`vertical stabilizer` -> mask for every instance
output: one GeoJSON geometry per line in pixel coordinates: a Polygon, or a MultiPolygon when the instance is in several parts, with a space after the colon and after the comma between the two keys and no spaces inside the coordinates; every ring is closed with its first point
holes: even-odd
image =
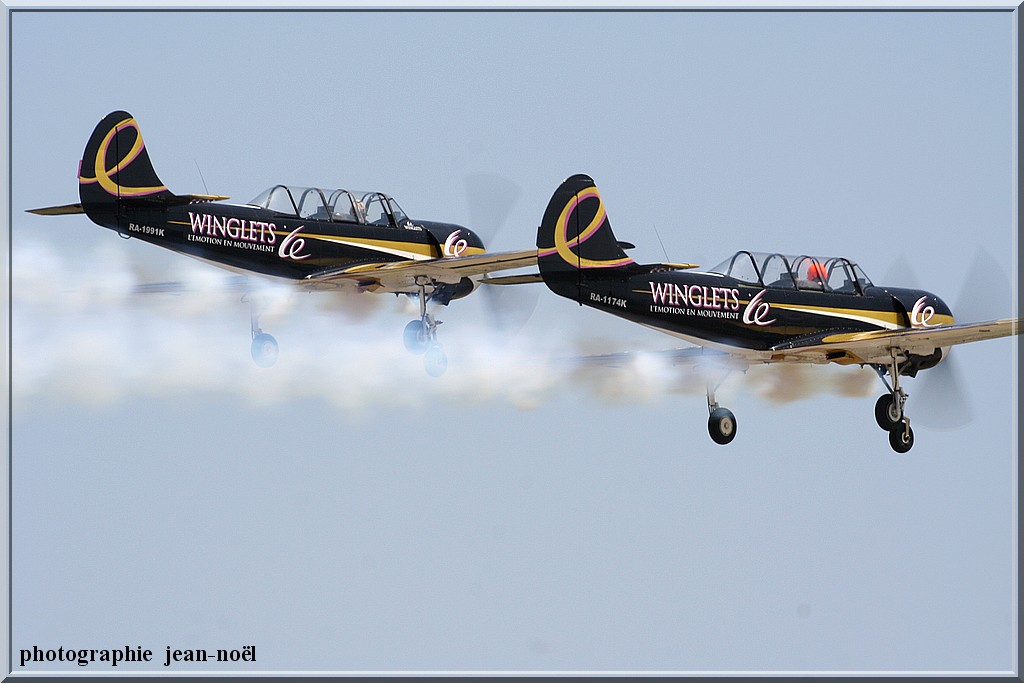
{"type": "Polygon", "coordinates": [[[621,248],[613,233],[600,195],[593,180],[588,175],[578,174],[565,180],[554,193],[547,207],[537,236],[538,260],[540,271],[545,282],[555,293],[578,300],[578,284],[588,271],[604,271],[635,263],[621,248]]]}
{"type": "Polygon", "coordinates": [[[81,204],[85,212],[94,222],[107,225],[120,214],[120,204],[127,200],[168,199],[174,196],[159,179],[152,165],[137,122],[128,112],[116,111],[107,115],[95,128],[87,144],[79,169],[79,181],[81,204]]]}

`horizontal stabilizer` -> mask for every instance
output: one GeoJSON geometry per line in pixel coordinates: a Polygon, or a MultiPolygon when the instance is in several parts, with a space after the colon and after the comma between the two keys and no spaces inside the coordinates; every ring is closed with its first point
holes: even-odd
{"type": "MultiPolygon", "coordinates": [[[[145,283],[136,285],[131,291],[135,294],[179,294],[202,290],[196,283],[184,281],[167,281],[163,282],[145,283]]],[[[258,286],[257,282],[245,276],[236,275],[219,279],[216,283],[216,290],[221,291],[230,291],[249,292],[258,286]]]]}
{"type": "MultiPolygon", "coordinates": [[[[135,199],[135,201],[168,206],[227,200],[229,196],[199,194],[189,194],[187,195],[164,195],[159,197],[135,199]]],[[[25,210],[30,213],[47,216],[81,214],[85,213],[82,203],[64,205],[25,210]]]]}
{"type": "Polygon", "coordinates": [[[176,195],[172,198],[161,199],[161,203],[165,203],[170,205],[187,204],[226,200],[230,198],[229,196],[198,194],[189,194],[185,195],[176,195]]]}
{"type": "Polygon", "coordinates": [[[543,277],[539,272],[532,274],[517,275],[511,276],[487,277],[481,278],[482,283],[493,285],[507,285],[533,283],[543,282],[543,277]]]}
{"type": "Polygon", "coordinates": [[[27,210],[27,212],[39,215],[59,215],[82,214],[84,210],[81,203],[75,203],[60,206],[56,206],[27,210]]]}
{"type": "Polygon", "coordinates": [[[218,195],[194,194],[175,195],[169,192],[165,192],[158,195],[131,198],[125,197],[120,200],[150,206],[175,206],[226,200],[231,197],[218,195]]]}
{"type": "Polygon", "coordinates": [[[717,368],[725,367],[745,371],[749,366],[749,362],[743,357],[698,346],[656,351],[622,352],[599,355],[582,356],[560,359],[565,362],[580,366],[598,366],[622,368],[627,367],[643,358],[656,358],[665,363],[674,366],[697,366],[707,363],[713,363],[717,368]]]}

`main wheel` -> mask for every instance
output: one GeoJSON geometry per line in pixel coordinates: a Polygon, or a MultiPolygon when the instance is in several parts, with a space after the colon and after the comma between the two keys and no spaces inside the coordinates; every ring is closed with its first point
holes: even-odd
{"type": "Polygon", "coordinates": [[[251,346],[251,354],[253,359],[256,364],[262,367],[270,367],[275,364],[279,354],[279,349],[277,341],[272,335],[264,333],[260,333],[253,338],[251,346]]]}
{"type": "Polygon", "coordinates": [[[726,408],[718,407],[709,415],[708,427],[709,433],[712,439],[717,443],[723,445],[730,443],[736,435],[736,420],[734,414],[726,408]]]}
{"type": "Polygon", "coordinates": [[[426,352],[424,358],[424,366],[427,373],[433,377],[439,377],[445,373],[448,365],[447,357],[440,345],[434,343],[426,352]]]}
{"type": "Polygon", "coordinates": [[[912,430],[905,422],[901,421],[893,427],[889,434],[889,440],[891,448],[898,453],[907,453],[912,447],[914,442],[914,438],[912,430]]]}
{"type": "Polygon", "coordinates": [[[886,394],[879,397],[875,405],[874,413],[876,421],[880,428],[886,431],[890,431],[899,424],[902,416],[897,413],[899,413],[896,404],[891,395],[886,394]]]}
{"type": "Polygon", "coordinates": [[[420,354],[425,353],[430,345],[430,335],[426,324],[421,320],[413,320],[408,323],[404,329],[403,335],[403,339],[405,346],[410,353],[420,354]]]}

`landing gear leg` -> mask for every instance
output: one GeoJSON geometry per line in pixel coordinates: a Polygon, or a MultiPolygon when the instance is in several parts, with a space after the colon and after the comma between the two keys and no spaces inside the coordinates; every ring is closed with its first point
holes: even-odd
{"type": "Polygon", "coordinates": [[[875,406],[875,416],[877,424],[884,430],[889,431],[889,440],[891,448],[898,453],[906,453],[913,447],[914,437],[910,424],[910,420],[905,413],[906,393],[899,384],[899,367],[896,351],[892,350],[892,362],[888,367],[882,366],[876,366],[876,370],[889,392],[878,399],[875,406]],[[886,380],[885,375],[887,369],[892,381],[891,386],[886,380]]]}
{"type": "Polygon", "coordinates": [[[708,428],[712,440],[721,445],[730,443],[736,435],[736,419],[733,413],[726,408],[720,407],[715,398],[715,392],[724,379],[714,386],[709,383],[707,387],[707,401],[709,413],[708,428]]]}
{"type": "Polygon", "coordinates": [[[427,311],[427,305],[429,298],[427,287],[432,284],[428,278],[420,277],[415,281],[419,289],[420,319],[411,321],[406,325],[403,336],[405,345],[410,352],[424,355],[424,366],[427,373],[434,377],[438,377],[446,371],[448,362],[446,354],[437,339],[437,328],[440,323],[427,311]]]}
{"type": "Polygon", "coordinates": [[[279,348],[276,339],[271,335],[262,331],[259,325],[260,306],[252,294],[247,294],[242,297],[242,302],[248,302],[250,306],[251,332],[251,354],[255,363],[261,367],[270,367],[275,364],[279,354],[279,348]]]}

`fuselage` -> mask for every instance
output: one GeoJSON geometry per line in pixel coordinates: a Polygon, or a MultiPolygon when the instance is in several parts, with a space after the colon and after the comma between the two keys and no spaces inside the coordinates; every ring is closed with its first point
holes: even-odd
{"type": "MultiPolygon", "coordinates": [[[[929,291],[876,287],[857,264],[845,258],[739,251],[714,267],[699,272],[694,264],[639,264],[625,253],[626,244],[616,240],[601,197],[592,178],[578,173],[563,181],[551,197],[537,232],[538,263],[543,281],[556,294],[687,340],[702,347],[710,347],[754,361],[771,362],[790,355],[792,360],[882,365],[896,360],[896,351],[880,343],[864,354],[827,344],[834,336],[949,325],[954,322],[949,306],[929,291]]],[[[909,374],[938,363],[944,352],[937,346],[923,356],[902,359],[901,371],[909,374]]]]}
{"type": "Polygon", "coordinates": [[[470,229],[454,224],[405,219],[399,224],[389,215],[383,224],[340,220],[334,216],[300,215],[252,205],[205,202],[165,206],[150,206],[140,203],[121,203],[118,212],[90,214],[94,221],[119,233],[235,270],[280,278],[298,280],[327,269],[406,260],[419,260],[477,254],[484,252],[483,242],[470,229]]]}
{"type": "MultiPolygon", "coordinates": [[[[810,342],[832,334],[912,327],[927,327],[953,323],[952,313],[942,300],[929,292],[911,289],[851,286],[848,291],[813,291],[791,286],[766,286],[715,273],[638,266],[634,269],[586,270],[581,278],[565,274],[565,288],[578,287],[578,302],[707,347],[743,352],[753,358],[769,359],[772,350],[810,342]],[[628,274],[629,270],[648,270],[640,273],[628,274]]],[[[858,360],[834,358],[837,362],[858,360]]]]}

